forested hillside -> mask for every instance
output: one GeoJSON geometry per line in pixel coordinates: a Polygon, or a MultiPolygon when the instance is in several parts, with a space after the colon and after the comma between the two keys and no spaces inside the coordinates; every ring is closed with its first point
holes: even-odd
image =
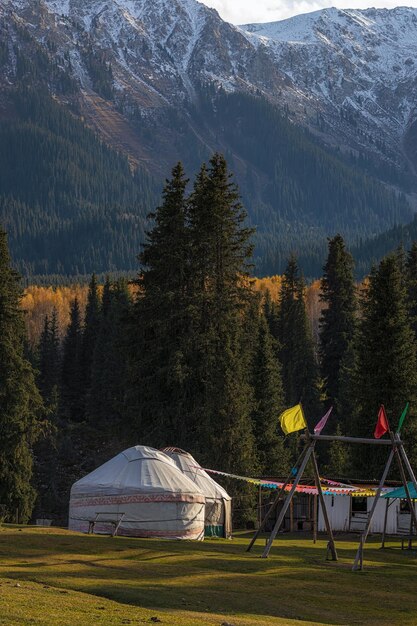
{"type": "Polygon", "coordinates": [[[412,212],[403,194],[399,195],[354,166],[354,160],[345,155],[325,149],[309,133],[290,123],[283,112],[261,98],[237,93],[231,94],[202,90],[203,114],[213,128],[217,128],[228,151],[229,160],[240,174],[238,180],[248,207],[251,221],[257,227],[256,270],[261,275],[282,271],[289,253],[295,252],[307,276],[314,277],[320,275],[326,248],[326,236],[340,231],[353,243],[359,239],[384,230],[394,223],[402,223],[412,212]],[[244,176],[239,165],[240,158],[247,164],[244,176]]]}
{"type": "Polygon", "coordinates": [[[126,158],[110,149],[76,117],[52,100],[48,93],[31,89],[20,89],[12,94],[9,104],[10,117],[0,122],[0,221],[9,234],[12,254],[18,268],[24,276],[39,274],[55,274],[70,275],[135,268],[135,258],[144,236],[144,227],[146,215],[157,200],[156,185],[147,174],[137,168],[133,173],[126,158]]]}
{"type": "Polygon", "coordinates": [[[383,257],[387,254],[396,250],[401,247],[408,248],[411,246],[412,242],[417,240],[417,216],[412,221],[404,225],[398,224],[385,232],[373,238],[361,240],[357,245],[352,247],[352,253],[355,258],[357,266],[357,276],[363,276],[368,272],[373,264],[377,263],[383,257]]]}

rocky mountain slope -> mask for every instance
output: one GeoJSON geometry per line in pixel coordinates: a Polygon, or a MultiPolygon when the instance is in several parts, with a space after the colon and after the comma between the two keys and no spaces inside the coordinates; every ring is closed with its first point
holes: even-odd
{"type": "MultiPolygon", "coordinates": [[[[350,11],[326,10],[277,23],[236,27],[222,21],[217,12],[193,0],[0,0],[0,125],[27,123],[28,117],[17,110],[15,93],[29,103],[33,94],[41,92],[92,129],[110,146],[128,157],[132,171],[140,171],[140,184],[130,197],[155,184],[146,175],[160,182],[177,159],[183,160],[190,174],[216,149],[224,152],[237,176],[252,223],[258,227],[257,246],[258,271],[279,272],[291,248],[305,260],[308,275],[320,270],[327,235],[340,230],[352,241],[375,234],[411,218],[411,209],[399,191],[411,198],[416,184],[416,72],[417,9],[350,11]]],[[[0,219],[8,225],[20,260],[27,248],[34,258],[21,261],[28,272],[72,272],[74,263],[48,262],[46,250],[55,223],[71,232],[71,208],[66,199],[76,196],[76,217],[85,220],[92,199],[79,197],[78,173],[67,188],[66,174],[51,161],[50,181],[55,187],[49,197],[65,199],[65,217],[57,203],[47,204],[27,189],[23,198],[18,179],[14,187],[0,188],[0,219]],[[49,235],[43,236],[42,220],[37,217],[37,240],[30,239],[31,225],[23,229],[25,211],[34,212],[44,211],[49,235]],[[9,208],[7,197],[30,208],[19,208],[19,224],[9,208]]],[[[144,200],[134,213],[139,220],[134,243],[123,230],[124,260],[136,244],[148,206],[144,200]]],[[[103,253],[87,256],[82,271],[106,271],[103,253]],[[93,267],[93,258],[100,258],[100,267],[93,267]]],[[[71,142],[71,154],[77,155],[80,130],[70,137],[71,123],[65,122],[65,140],[71,142]]],[[[36,120],[38,139],[52,128],[39,109],[36,120]]],[[[0,146],[0,159],[12,172],[16,169],[0,146]]],[[[94,230],[96,249],[110,238],[94,230]]],[[[56,146],[62,139],[60,125],[52,126],[56,146]]],[[[120,204],[117,215],[132,214],[131,207],[120,204]]],[[[69,249],[72,238],[67,239],[54,242],[60,248],[69,249]]],[[[99,203],[113,203],[104,188],[99,203]]],[[[118,249],[118,241],[111,239],[111,249],[118,249]]],[[[19,172],[32,165],[19,163],[19,172]]],[[[148,192],[147,203],[156,196],[148,192]]]]}
{"type": "Polygon", "coordinates": [[[299,90],[299,99],[305,103],[304,122],[317,130],[326,140],[348,149],[353,149],[378,158],[383,163],[388,164],[415,175],[417,168],[415,141],[417,129],[417,9],[400,7],[395,9],[342,10],[331,8],[271,24],[253,24],[242,27],[242,31],[251,43],[261,49],[266,49],[275,63],[299,90]]]}

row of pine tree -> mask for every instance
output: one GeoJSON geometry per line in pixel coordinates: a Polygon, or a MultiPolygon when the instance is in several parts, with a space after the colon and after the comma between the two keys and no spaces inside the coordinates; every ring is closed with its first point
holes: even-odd
{"type": "MultiPolygon", "coordinates": [[[[128,445],[145,444],[160,447],[172,444],[190,451],[205,466],[246,475],[282,476],[292,467],[299,443],[297,434],[284,439],[278,425],[278,415],[286,407],[302,402],[311,428],[329,406],[334,406],[328,432],[372,436],[379,404],[383,402],[394,425],[406,402],[412,403],[405,436],[412,459],[416,460],[416,422],[417,244],[407,254],[401,250],[383,259],[360,288],[355,284],[353,261],[340,234],[331,239],[321,284],[322,313],[318,346],[314,343],[305,306],[305,284],[295,257],[289,258],[278,302],[253,290],[251,283],[252,230],[246,226],[246,216],[224,158],[217,153],[198,173],[190,193],[184,169],[178,163],[165,187],[161,206],[151,215],[152,226],[140,256],[141,269],[133,294],[126,281],[106,282],[102,290],[92,276],[84,320],[76,299],[72,304],[70,322],[61,345],[56,314],[46,318],[35,357],[27,354],[19,277],[11,267],[5,232],[0,233],[0,501],[4,516],[26,522],[32,515],[65,520],[71,483],[128,445]]],[[[321,470],[342,478],[378,478],[384,459],[359,447],[350,449],[334,444],[320,451],[321,470]]],[[[231,484],[238,520],[245,521],[254,516],[252,487],[231,484]]]]}

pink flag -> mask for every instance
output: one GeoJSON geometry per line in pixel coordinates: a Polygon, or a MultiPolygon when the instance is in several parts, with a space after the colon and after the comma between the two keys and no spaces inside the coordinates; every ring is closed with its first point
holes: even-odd
{"type": "Polygon", "coordinates": [[[314,434],[316,435],[320,435],[327,422],[328,419],[332,411],[333,407],[332,405],[330,408],[315,427],[314,430],[314,434]]]}

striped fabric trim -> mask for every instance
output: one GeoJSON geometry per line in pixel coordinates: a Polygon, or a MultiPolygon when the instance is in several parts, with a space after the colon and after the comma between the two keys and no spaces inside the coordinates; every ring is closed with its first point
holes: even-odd
{"type": "Polygon", "coordinates": [[[126,504],[143,503],[168,502],[181,502],[205,504],[205,500],[204,496],[188,494],[162,493],[160,494],[152,494],[144,495],[144,494],[91,497],[78,498],[73,496],[70,502],[70,506],[75,508],[79,507],[126,504]]]}
{"type": "MultiPolygon", "coordinates": [[[[158,530],[152,530],[136,528],[124,528],[122,525],[118,530],[118,536],[125,536],[143,538],[173,538],[198,539],[204,535],[204,524],[199,525],[199,526],[188,529],[183,528],[171,530],[164,529],[158,530]]],[[[70,520],[70,530],[88,533],[89,529],[89,521],[70,520]]],[[[113,532],[114,528],[112,524],[100,523],[96,523],[94,529],[94,533],[103,533],[110,534],[113,532]]]]}

